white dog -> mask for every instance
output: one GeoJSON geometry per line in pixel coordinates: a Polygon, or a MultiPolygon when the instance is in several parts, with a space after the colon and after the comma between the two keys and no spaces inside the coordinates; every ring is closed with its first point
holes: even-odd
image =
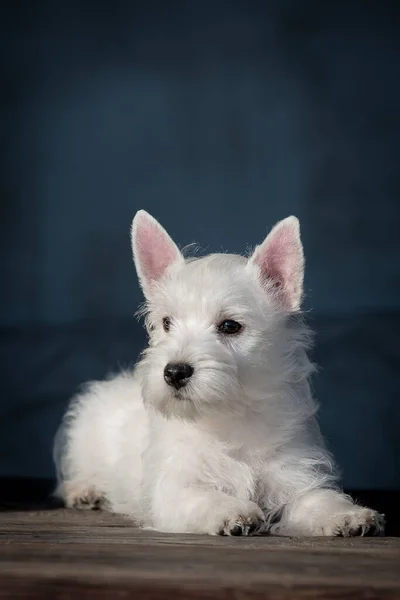
{"type": "Polygon", "coordinates": [[[150,343],[136,369],[103,382],[92,383],[74,399],[56,437],[55,454],[59,482],[56,493],[69,507],[103,508],[128,515],[142,525],[162,531],[238,535],[267,531],[279,535],[346,536],[383,533],[384,516],[355,504],[337,488],[335,467],[323,443],[315,417],[316,407],[308,381],[313,368],[306,355],[310,335],[299,314],[303,288],[304,259],[297,218],[292,216],[278,223],[250,258],[218,253],[201,258],[186,260],[162,226],[145,211],[137,212],[132,225],[133,257],[146,300],[145,311],[150,343]]]}

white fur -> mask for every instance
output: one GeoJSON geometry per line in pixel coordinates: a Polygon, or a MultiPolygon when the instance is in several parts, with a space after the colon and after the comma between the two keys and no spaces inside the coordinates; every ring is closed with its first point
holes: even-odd
{"type": "Polygon", "coordinates": [[[144,211],[139,211],[133,223],[133,249],[136,266],[147,301],[145,311],[150,343],[136,369],[103,382],[92,383],[73,400],[56,438],[54,451],[59,483],[56,492],[68,506],[93,507],[98,505],[126,515],[146,526],[169,532],[244,534],[266,530],[283,535],[352,535],[383,531],[383,515],[356,505],[338,489],[332,459],[325,448],[315,419],[316,407],[308,381],[313,368],[306,355],[310,335],[298,312],[302,291],[304,261],[297,220],[293,216],[280,223],[248,259],[235,255],[216,254],[186,261],[163,228],[144,211]],[[189,362],[195,370],[187,385],[178,392],[166,384],[162,373],[169,362],[189,362]],[[237,335],[222,335],[216,328],[225,319],[239,321],[243,327],[237,335]],[[164,331],[162,321],[167,315],[171,320],[170,330],[164,331]]]}

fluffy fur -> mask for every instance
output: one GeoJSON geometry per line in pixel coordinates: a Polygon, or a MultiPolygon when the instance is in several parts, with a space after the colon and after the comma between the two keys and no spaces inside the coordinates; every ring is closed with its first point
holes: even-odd
{"type": "Polygon", "coordinates": [[[293,216],[279,223],[249,258],[221,253],[187,261],[163,228],[148,214],[139,210],[132,225],[132,244],[135,264],[146,299],[145,313],[150,342],[135,370],[102,382],[91,383],[73,400],[56,437],[54,453],[59,482],[56,493],[69,506],[106,509],[125,514],[145,526],[163,531],[237,535],[267,531],[283,535],[357,535],[383,533],[383,515],[356,505],[339,490],[333,461],[325,447],[315,417],[317,407],[310,390],[309,377],[314,369],[306,354],[310,336],[299,311],[302,296],[304,263],[298,220],[293,216]],[[195,371],[184,386],[177,390],[164,379],[164,368],[169,363],[189,363],[195,371]],[[220,324],[227,320],[238,322],[242,329],[233,335],[220,332],[220,324]]]}

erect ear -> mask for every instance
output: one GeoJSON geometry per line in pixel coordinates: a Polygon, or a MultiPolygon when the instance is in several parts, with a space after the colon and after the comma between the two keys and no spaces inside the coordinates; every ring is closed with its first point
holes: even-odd
{"type": "Polygon", "coordinates": [[[131,238],[133,257],[139,280],[144,293],[147,298],[151,297],[152,291],[165,274],[168,268],[175,263],[183,263],[184,259],[179,249],[165,230],[150,214],[143,210],[139,210],[133,219],[131,231],[131,238]]]}
{"type": "Polygon", "coordinates": [[[249,264],[257,268],[261,284],[272,291],[283,308],[290,311],[296,311],[300,309],[303,292],[304,266],[304,257],[303,248],[300,237],[300,228],[298,218],[291,216],[277,223],[261,245],[257,246],[249,260],[249,264]]]}

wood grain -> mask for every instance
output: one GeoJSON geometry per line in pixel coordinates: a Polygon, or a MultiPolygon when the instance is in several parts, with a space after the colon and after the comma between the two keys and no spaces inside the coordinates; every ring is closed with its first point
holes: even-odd
{"type": "Polygon", "coordinates": [[[173,535],[141,530],[125,518],[101,512],[86,512],[59,509],[38,511],[0,511],[0,598],[63,599],[75,598],[124,599],[208,598],[241,600],[309,598],[317,599],[350,598],[400,598],[400,538],[306,539],[279,538],[263,536],[251,538],[228,538],[190,535],[173,535]]]}

